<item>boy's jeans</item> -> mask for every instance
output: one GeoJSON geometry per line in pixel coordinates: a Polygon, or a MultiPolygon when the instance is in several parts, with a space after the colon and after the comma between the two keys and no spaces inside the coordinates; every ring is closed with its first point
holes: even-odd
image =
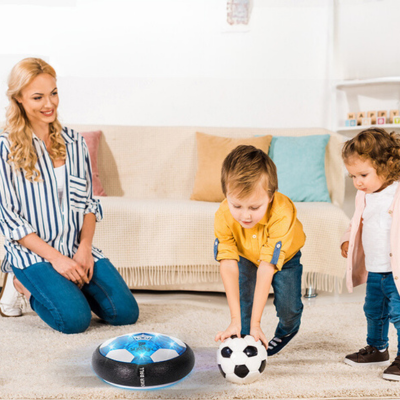
{"type": "Polygon", "coordinates": [[[40,262],[23,269],[12,268],[17,279],[31,292],[30,305],[43,321],[55,330],[65,333],[79,333],[85,331],[91,322],[91,310],[102,319],[113,325],[135,324],[139,314],[138,305],[122,277],[108,259],[104,258],[95,262],[93,276],[90,282],[79,289],[78,286],[61,275],[47,262],[40,262]]]}
{"type": "Polygon", "coordinates": [[[367,344],[373,346],[380,350],[385,349],[388,345],[389,318],[394,325],[398,334],[398,350],[397,355],[400,355],[400,343],[399,339],[400,331],[400,296],[397,289],[391,272],[387,273],[375,273],[369,272],[366,287],[366,294],[364,310],[367,320],[368,329],[367,340],[367,344]]]}
{"type": "MultiPolygon", "coordinates": [[[[300,261],[301,253],[299,250],[293,258],[284,264],[282,270],[275,273],[273,277],[272,284],[274,292],[274,302],[279,320],[275,333],[275,337],[281,337],[298,331],[299,330],[303,306],[301,299],[301,280],[303,267],[300,261]]],[[[239,266],[239,279],[240,299],[242,335],[250,334],[250,323],[258,268],[251,262],[244,258],[240,257],[239,266]]]]}

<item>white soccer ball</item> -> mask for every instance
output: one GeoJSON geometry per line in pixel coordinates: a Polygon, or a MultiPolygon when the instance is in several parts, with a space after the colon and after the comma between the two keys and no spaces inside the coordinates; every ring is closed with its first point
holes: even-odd
{"type": "Polygon", "coordinates": [[[217,358],[218,366],[224,378],[234,383],[241,384],[245,384],[252,383],[260,377],[265,368],[267,360],[267,352],[260,339],[257,343],[252,336],[247,335],[242,338],[233,337],[225,340],[220,346],[217,353],[217,358]]]}

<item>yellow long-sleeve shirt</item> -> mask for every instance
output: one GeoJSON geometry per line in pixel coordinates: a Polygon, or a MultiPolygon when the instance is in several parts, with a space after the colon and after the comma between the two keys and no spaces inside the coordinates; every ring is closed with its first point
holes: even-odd
{"type": "Polygon", "coordinates": [[[221,204],[215,215],[214,229],[216,238],[216,259],[219,261],[225,259],[233,259],[239,261],[239,256],[244,257],[258,266],[263,261],[276,265],[276,270],[281,270],[284,263],[288,261],[303,247],[306,237],[301,223],[297,218],[297,211],[292,201],[286,196],[278,192],[276,192],[272,201],[268,206],[266,213],[259,223],[252,228],[244,228],[232,217],[226,198],[221,204]]]}

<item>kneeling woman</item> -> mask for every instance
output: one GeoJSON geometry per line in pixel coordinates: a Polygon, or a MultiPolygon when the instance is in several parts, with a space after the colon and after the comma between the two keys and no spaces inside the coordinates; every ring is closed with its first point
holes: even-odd
{"type": "Polygon", "coordinates": [[[126,284],[115,268],[99,249],[92,246],[96,221],[102,220],[102,209],[99,201],[93,198],[91,165],[87,146],[82,136],[72,130],[62,127],[57,118],[58,96],[55,70],[41,59],[28,58],[19,62],[12,70],[9,78],[7,95],[9,100],[4,131],[0,136],[0,227],[5,237],[6,256],[2,265],[2,271],[7,272],[0,300],[0,313],[4,316],[18,316],[22,313],[15,303],[22,295],[28,299],[33,310],[52,328],[64,333],[77,333],[85,331],[90,323],[92,311],[105,321],[113,325],[135,324],[139,313],[137,303],[126,284]]]}

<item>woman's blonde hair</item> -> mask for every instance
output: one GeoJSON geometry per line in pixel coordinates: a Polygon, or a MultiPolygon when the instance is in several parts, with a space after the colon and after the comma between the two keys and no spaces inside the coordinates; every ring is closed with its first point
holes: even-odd
{"type": "MultiPolygon", "coordinates": [[[[8,89],[6,93],[9,100],[9,104],[6,110],[6,121],[4,129],[9,133],[10,148],[9,161],[13,165],[16,170],[20,169],[24,170],[26,179],[33,181],[40,181],[40,171],[35,167],[37,160],[37,155],[32,142],[32,129],[24,109],[17,99],[21,97],[22,91],[35,78],[41,74],[48,74],[56,80],[56,74],[54,69],[47,63],[41,59],[37,58],[25,58],[15,65],[10,74],[8,81],[8,89]]],[[[62,127],[57,118],[57,113],[54,122],[50,123],[50,131],[51,149],[50,156],[53,161],[66,158],[66,148],[65,143],[61,135],[62,127]]]]}

